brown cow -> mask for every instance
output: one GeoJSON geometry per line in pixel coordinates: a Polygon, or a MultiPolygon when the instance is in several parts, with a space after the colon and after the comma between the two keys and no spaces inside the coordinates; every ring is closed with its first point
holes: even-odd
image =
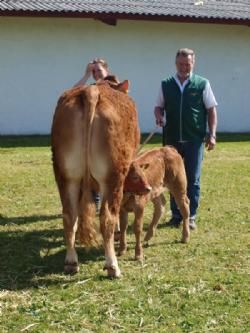
{"type": "MultiPolygon", "coordinates": [[[[135,156],[140,137],[136,108],[132,99],[121,91],[128,91],[128,81],[118,84],[101,81],[95,85],[72,88],[64,93],[59,100],[56,108],[52,126],[52,147],[54,172],[59,191],[63,209],[63,219],[65,238],[67,250],[64,269],[68,273],[75,273],[79,271],[78,259],[75,247],[76,230],[80,242],[88,246],[93,244],[96,240],[96,232],[92,222],[95,215],[95,208],[92,198],[92,190],[100,191],[102,199],[100,214],[100,227],[104,242],[105,256],[105,267],[110,277],[118,277],[120,273],[114,247],[114,229],[119,219],[120,206],[122,198],[125,178],[129,170],[130,163],[135,156]]],[[[146,191],[150,189],[144,183],[146,191]]]]}
{"type": "MultiPolygon", "coordinates": [[[[190,233],[189,228],[189,200],[187,196],[187,183],[184,165],[182,158],[174,148],[166,145],[165,147],[148,151],[139,156],[131,165],[131,169],[136,165],[138,165],[146,168],[144,172],[148,183],[151,185],[152,189],[150,193],[145,195],[137,195],[129,193],[125,193],[122,203],[120,215],[120,242],[119,255],[126,253],[126,231],[128,223],[128,213],[133,212],[135,216],[133,227],[136,239],[135,256],[136,260],[142,260],[143,256],[143,252],[141,242],[141,238],[143,227],[143,215],[145,206],[150,200],[153,202],[154,208],[153,218],[149,226],[147,233],[145,237],[145,241],[149,241],[154,234],[155,229],[163,212],[166,201],[163,193],[168,189],[175,199],[180,210],[183,220],[182,242],[188,242],[190,233]]],[[[126,181],[134,181],[131,179],[126,179],[126,181]]],[[[131,177],[129,173],[127,178],[131,177]]],[[[134,174],[134,178],[136,182],[136,177],[134,174]]]]}

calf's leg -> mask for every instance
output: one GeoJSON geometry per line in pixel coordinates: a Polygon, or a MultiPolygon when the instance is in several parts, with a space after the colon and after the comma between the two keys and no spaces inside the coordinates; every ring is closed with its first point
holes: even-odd
{"type": "Polygon", "coordinates": [[[135,260],[142,261],[143,261],[143,248],[141,243],[141,239],[143,228],[143,219],[144,207],[140,206],[141,207],[137,207],[135,211],[135,217],[133,227],[135,235],[136,240],[135,251],[135,260]]]}
{"type": "Polygon", "coordinates": [[[120,214],[120,239],[119,250],[118,255],[120,256],[126,253],[127,248],[126,233],[127,228],[128,224],[128,212],[124,211],[126,210],[121,209],[120,214]]]}
{"type": "Polygon", "coordinates": [[[182,216],[183,220],[183,226],[181,242],[183,243],[187,243],[189,240],[190,236],[189,219],[190,215],[189,204],[189,200],[186,194],[180,193],[171,193],[174,197],[174,198],[182,216]]]}
{"type": "Polygon", "coordinates": [[[154,211],[152,220],[148,228],[144,241],[147,242],[154,236],[156,228],[161,217],[165,210],[165,205],[166,201],[164,196],[163,194],[159,194],[161,195],[157,197],[152,200],[154,207],[154,211]]]}

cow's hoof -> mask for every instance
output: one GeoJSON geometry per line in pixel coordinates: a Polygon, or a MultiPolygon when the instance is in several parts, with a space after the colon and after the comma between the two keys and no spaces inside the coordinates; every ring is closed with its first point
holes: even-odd
{"type": "Polygon", "coordinates": [[[64,266],[64,270],[65,274],[71,274],[71,275],[75,274],[79,272],[79,267],[78,263],[65,263],[64,266]]]}
{"type": "Polygon", "coordinates": [[[109,267],[105,266],[104,269],[105,270],[107,270],[108,276],[110,279],[119,278],[121,276],[121,272],[119,268],[120,267],[113,267],[115,266],[109,267]]]}

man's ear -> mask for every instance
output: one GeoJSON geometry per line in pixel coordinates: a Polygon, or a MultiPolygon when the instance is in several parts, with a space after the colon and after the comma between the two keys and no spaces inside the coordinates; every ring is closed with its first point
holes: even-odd
{"type": "Polygon", "coordinates": [[[117,89],[118,90],[127,94],[129,89],[129,82],[128,80],[124,80],[124,81],[118,84],[117,89]]]}

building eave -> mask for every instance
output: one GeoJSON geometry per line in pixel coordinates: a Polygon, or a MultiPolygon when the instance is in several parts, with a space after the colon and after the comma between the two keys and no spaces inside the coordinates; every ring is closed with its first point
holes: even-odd
{"type": "Polygon", "coordinates": [[[95,19],[111,25],[116,25],[117,20],[126,20],[149,21],[171,22],[192,23],[219,24],[242,25],[246,26],[250,26],[250,19],[226,18],[203,17],[201,16],[197,17],[193,16],[161,15],[132,14],[120,13],[108,13],[74,12],[69,11],[65,12],[47,11],[28,11],[22,10],[16,11],[5,10],[7,11],[0,11],[0,16],[9,17],[43,17],[66,18],[82,18],[95,19]]]}

